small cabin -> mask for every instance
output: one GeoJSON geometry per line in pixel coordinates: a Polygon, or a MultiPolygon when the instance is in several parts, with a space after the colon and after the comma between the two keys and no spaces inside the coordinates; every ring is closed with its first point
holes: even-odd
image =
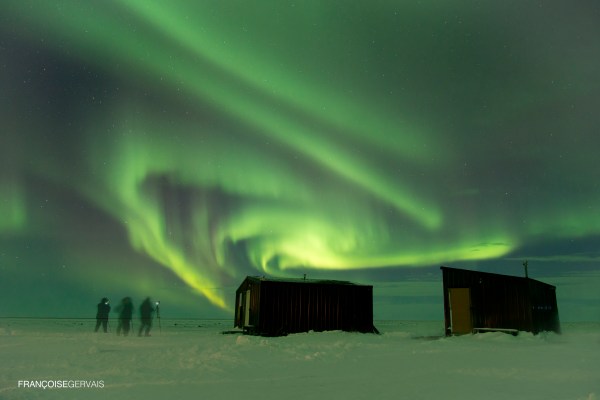
{"type": "Polygon", "coordinates": [[[560,332],[560,326],[556,296],[556,287],[527,277],[521,277],[442,267],[443,279],[445,328],[446,335],[451,335],[491,331],[501,331],[516,334],[520,331],[528,331],[536,334],[543,331],[549,331],[560,332]]]}
{"type": "Polygon", "coordinates": [[[365,332],[376,332],[373,323],[373,286],[356,284],[344,281],[304,279],[283,279],[247,276],[236,292],[234,326],[252,334],[268,336],[277,336],[302,332],[336,330],[365,332]]]}

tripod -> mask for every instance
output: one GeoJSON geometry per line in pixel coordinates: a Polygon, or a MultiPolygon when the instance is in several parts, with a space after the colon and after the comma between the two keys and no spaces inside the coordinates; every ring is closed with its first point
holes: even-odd
{"type": "Polygon", "coordinates": [[[157,302],[156,307],[156,311],[159,327],[159,332],[162,333],[161,319],[160,316],[160,308],[159,303],[161,302],[157,302]]]}

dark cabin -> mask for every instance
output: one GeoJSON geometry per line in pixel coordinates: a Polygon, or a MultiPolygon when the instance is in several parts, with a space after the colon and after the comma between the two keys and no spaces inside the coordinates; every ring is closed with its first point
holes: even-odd
{"type": "Polygon", "coordinates": [[[515,334],[519,331],[528,331],[536,334],[543,331],[561,332],[556,297],[556,287],[551,285],[525,277],[517,277],[483,272],[441,267],[443,278],[445,329],[446,335],[464,334],[474,332],[497,331],[503,331],[515,334]]]}
{"type": "Polygon", "coordinates": [[[355,284],[343,281],[302,279],[282,279],[258,277],[246,277],[236,292],[234,326],[240,328],[249,333],[267,336],[278,336],[301,332],[335,330],[366,332],[376,332],[373,323],[373,286],[355,284]]]}

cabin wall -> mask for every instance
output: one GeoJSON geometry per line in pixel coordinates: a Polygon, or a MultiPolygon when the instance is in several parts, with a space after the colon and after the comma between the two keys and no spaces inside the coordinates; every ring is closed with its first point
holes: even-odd
{"type": "Polygon", "coordinates": [[[450,307],[448,299],[448,289],[453,288],[469,288],[471,295],[471,315],[474,328],[505,329],[514,329],[536,333],[545,330],[551,330],[558,331],[559,326],[554,287],[531,279],[464,270],[442,268],[443,272],[444,300],[446,333],[450,335],[450,307]]]}
{"type": "Polygon", "coordinates": [[[448,297],[448,288],[469,288],[471,293],[471,313],[473,328],[484,328],[515,329],[528,331],[532,330],[530,304],[527,296],[525,283],[511,277],[492,274],[483,274],[471,271],[459,270],[444,270],[445,296],[448,297]]]}
{"type": "Polygon", "coordinates": [[[246,279],[236,291],[235,301],[234,316],[234,327],[243,328],[243,318],[244,312],[243,303],[243,299],[240,295],[244,292],[244,288],[246,284],[246,279]]]}
{"type": "Polygon", "coordinates": [[[558,310],[556,295],[556,289],[550,285],[533,285],[530,289],[532,316],[533,332],[552,331],[559,333],[561,332],[558,310]]]}
{"type": "Polygon", "coordinates": [[[323,284],[263,281],[261,288],[261,296],[259,333],[267,335],[280,335],[299,332],[333,330],[373,332],[372,290],[371,286],[323,284]]]}
{"type": "Polygon", "coordinates": [[[243,329],[253,329],[259,325],[260,321],[259,307],[260,303],[260,293],[261,281],[257,279],[247,278],[239,287],[236,292],[234,326],[243,329]],[[248,290],[250,293],[250,297],[248,302],[247,295],[248,290]],[[246,316],[248,316],[248,321],[246,321],[246,316]]]}

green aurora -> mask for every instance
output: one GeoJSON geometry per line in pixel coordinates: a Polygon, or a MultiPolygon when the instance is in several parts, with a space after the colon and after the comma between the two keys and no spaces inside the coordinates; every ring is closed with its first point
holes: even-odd
{"type": "Polygon", "coordinates": [[[245,275],[300,276],[304,273],[376,281],[378,273],[424,270],[441,265],[517,265],[526,257],[539,265],[538,276],[559,277],[582,268],[598,282],[598,246],[600,235],[600,165],[597,161],[600,93],[599,6],[583,2],[572,5],[549,1],[544,8],[533,2],[279,2],[155,2],[126,0],[78,2],[7,1],[1,5],[2,169],[0,173],[0,243],[2,272],[25,286],[24,271],[44,276],[48,263],[67,268],[46,279],[69,292],[102,297],[104,288],[167,296],[190,313],[215,308],[230,311],[234,289],[245,275]]]}

